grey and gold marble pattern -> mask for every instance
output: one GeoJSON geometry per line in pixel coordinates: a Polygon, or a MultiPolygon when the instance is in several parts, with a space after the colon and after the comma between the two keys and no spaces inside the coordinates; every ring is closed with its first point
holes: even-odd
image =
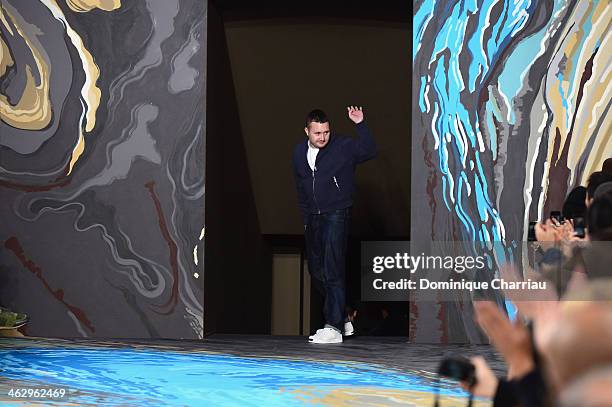
{"type": "Polygon", "coordinates": [[[1,0],[0,19],[0,303],[29,313],[32,319],[26,333],[37,336],[144,338],[201,338],[203,334],[203,277],[204,197],[206,2],[192,0],[1,0]]]}

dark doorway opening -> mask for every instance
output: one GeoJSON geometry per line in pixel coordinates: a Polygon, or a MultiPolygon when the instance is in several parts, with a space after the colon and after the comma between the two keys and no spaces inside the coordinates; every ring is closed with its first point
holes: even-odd
{"type": "Polygon", "coordinates": [[[345,112],[347,104],[363,106],[367,120],[377,142],[379,153],[376,159],[358,167],[347,264],[347,304],[357,310],[361,334],[408,335],[408,303],[364,303],[360,301],[360,242],[366,240],[407,240],[409,236],[410,192],[411,3],[384,4],[357,2],[339,4],[317,1],[288,6],[285,2],[246,2],[217,0],[209,2],[207,94],[207,174],[205,276],[205,330],[207,334],[214,332],[250,334],[290,333],[307,335],[322,325],[320,299],[308,290],[307,273],[304,269],[304,243],[291,167],[291,153],[295,144],[304,140],[303,121],[307,111],[319,107],[329,114],[332,131],[353,136],[355,131],[345,112]]]}

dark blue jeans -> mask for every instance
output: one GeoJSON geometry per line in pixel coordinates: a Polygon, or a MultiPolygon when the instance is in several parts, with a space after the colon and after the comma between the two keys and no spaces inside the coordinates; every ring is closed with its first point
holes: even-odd
{"type": "Polygon", "coordinates": [[[321,214],[310,214],[305,233],[308,267],[312,283],[324,298],[324,305],[323,310],[326,324],[334,327],[342,332],[345,319],[345,308],[346,296],[345,279],[346,255],[350,217],[350,207],[321,214]]]}

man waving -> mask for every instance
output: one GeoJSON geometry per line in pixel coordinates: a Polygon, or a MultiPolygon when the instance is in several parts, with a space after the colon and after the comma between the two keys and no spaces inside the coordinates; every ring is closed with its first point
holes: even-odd
{"type": "Polygon", "coordinates": [[[354,176],[356,165],[374,158],[376,154],[376,145],[364,120],[362,107],[348,106],[347,110],[348,118],[356,124],[357,138],[341,136],[331,132],[329,121],[325,113],[318,109],[310,112],[307,117],[305,131],[308,140],[296,145],[293,155],[293,166],[298,195],[298,200],[303,218],[309,271],[314,285],[324,298],[324,308],[325,326],[308,339],[314,343],[341,343],[343,335],[352,335],[354,331],[351,322],[346,318],[345,305],[345,260],[354,186],[354,176]]]}

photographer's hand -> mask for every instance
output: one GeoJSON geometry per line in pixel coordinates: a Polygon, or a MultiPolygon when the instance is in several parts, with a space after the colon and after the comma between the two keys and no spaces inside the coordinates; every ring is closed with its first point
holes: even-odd
{"type": "Polygon", "coordinates": [[[561,238],[562,234],[561,233],[551,219],[547,219],[544,223],[536,223],[535,228],[536,237],[537,241],[543,243],[547,242],[551,243],[558,242],[561,238]]]}
{"type": "Polygon", "coordinates": [[[476,382],[474,386],[470,388],[468,383],[464,382],[460,382],[462,388],[467,391],[471,392],[474,396],[492,398],[495,396],[499,382],[498,379],[488,365],[483,357],[478,356],[470,359],[475,368],[475,372],[476,382]]]}

